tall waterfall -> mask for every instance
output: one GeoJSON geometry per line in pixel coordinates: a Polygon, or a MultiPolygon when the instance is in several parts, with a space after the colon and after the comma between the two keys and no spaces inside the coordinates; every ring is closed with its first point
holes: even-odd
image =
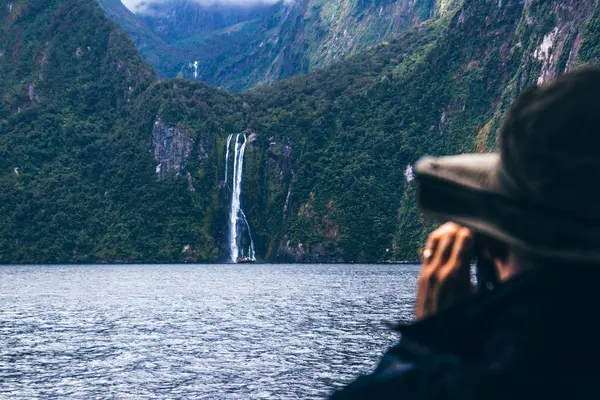
{"type": "MultiPolygon", "coordinates": [[[[229,241],[230,257],[233,262],[237,262],[240,251],[240,247],[243,246],[243,235],[244,231],[247,233],[249,242],[248,254],[245,255],[255,261],[254,244],[249,224],[245,215],[241,207],[241,196],[242,178],[244,155],[247,142],[246,134],[240,133],[236,135],[234,151],[234,164],[232,181],[232,185],[231,205],[229,223],[229,241]]],[[[232,135],[229,135],[227,142],[226,156],[225,163],[225,182],[227,182],[228,174],[228,167],[229,149],[232,135]]],[[[244,252],[242,248],[241,252],[242,256],[244,252]]]]}
{"type": "Polygon", "coordinates": [[[229,153],[230,143],[232,139],[233,134],[230,134],[228,137],[226,147],[225,167],[225,175],[224,181],[225,185],[227,184],[228,176],[229,153]]]}

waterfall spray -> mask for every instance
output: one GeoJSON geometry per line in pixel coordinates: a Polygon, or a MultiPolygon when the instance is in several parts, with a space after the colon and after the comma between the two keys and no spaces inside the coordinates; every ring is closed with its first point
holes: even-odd
{"type": "Polygon", "coordinates": [[[237,182],[238,161],[239,159],[238,154],[240,149],[239,140],[240,133],[236,137],[234,152],[234,160],[233,183],[233,187],[231,205],[229,227],[229,236],[230,254],[232,262],[237,262],[238,255],[237,236],[237,223],[239,211],[239,194],[237,182]]]}
{"type": "Polygon", "coordinates": [[[225,167],[225,174],[224,183],[227,184],[228,176],[228,165],[229,153],[230,145],[233,134],[230,134],[228,137],[226,147],[225,167]]]}
{"type": "Polygon", "coordinates": [[[251,260],[255,260],[256,259],[255,255],[254,244],[252,234],[245,214],[242,209],[240,209],[241,217],[242,215],[249,236],[250,242],[250,244],[248,256],[251,260]]]}
{"type": "MultiPolygon", "coordinates": [[[[247,232],[249,243],[248,254],[245,256],[251,261],[255,261],[255,251],[253,239],[250,227],[246,216],[241,207],[241,196],[243,172],[243,166],[245,150],[248,138],[243,132],[236,135],[233,153],[234,161],[232,178],[231,199],[231,206],[229,218],[229,249],[230,257],[232,262],[238,262],[240,253],[244,259],[244,250],[239,248],[243,245],[241,240],[245,231],[247,232]]],[[[225,183],[227,183],[228,175],[228,168],[229,150],[233,135],[229,135],[227,142],[227,147],[225,159],[225,183]]]]}

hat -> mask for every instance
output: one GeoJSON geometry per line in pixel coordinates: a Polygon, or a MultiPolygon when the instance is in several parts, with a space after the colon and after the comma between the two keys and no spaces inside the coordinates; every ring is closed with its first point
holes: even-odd
{"type": "Polygon", "coordinates": [[[517,98],[509,111],[499,134],[497,153],[467,154],[439,158],[425,157],[417,163],[415,170],[419,186],[419,203],[425,214],[439,219],[454,221],[478,232],[541,255],[568,260],[589,261],[600,261],[600,69],[595,67],[583,67],[567,74],[548,85],[530,88],[517,98]]]}

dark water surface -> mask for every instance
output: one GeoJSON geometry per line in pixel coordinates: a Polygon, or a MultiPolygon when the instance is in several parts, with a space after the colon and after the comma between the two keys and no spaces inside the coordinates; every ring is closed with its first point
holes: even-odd
{"type": "Polygon", "coordinates": [[[358,374],[371,371],[382,352],[397,338],[380,321],[412,318],[417,267],[403,265],[315,265],[91,266],[0,266],[0,398],[109,399],[291,399],[325,398],[334,388],[349,382],[358,374]]]}

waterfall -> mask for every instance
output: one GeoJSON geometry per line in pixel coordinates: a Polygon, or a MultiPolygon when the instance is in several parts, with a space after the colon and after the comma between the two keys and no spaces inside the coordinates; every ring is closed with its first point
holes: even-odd
{"type": "MultiPolygon", "coordinates": [[[[230,256],[232,261],[236,263],[240,252],[239,245],[241,245],[240,240],[243,232],[242,228],[246,229],[250,242],[248,258],[255,260],[255,256],[254,245],[250,228],[246,217],[241,207],[241,192],[242,178],[244,155],[247,142],[246,134],[240,133],[236,135],[234,151],[234,167],[233,171],[231,205],[229,225],[229,240],[230,256]],[[239,141],[241,136],[244,141],[239,141]],[[245,224],[241,227],[240,223],[245,224]]],[[[231,138],[231,135],[228,139],[228,149],[231,138]]],[[[228,150],[226,151],[226,160],[228,159],[228,150]]]]}
{"type": "Polygon", "coordinates": [[[228,164],[229,154],[230,144],[233,134],[230,134],[228,137],[226,147],[225,167],[225,174],[224,183],[227,184],[228,176],[228,164]]]}
{"type": "Polygon", "coordinates": [[[245,214],[242,209],[240,209],[241,217],[242,215],[247,230],[250,241],[248,256],[250,259],[255,260],[255,255],[254,244],[251,231],[245,214]]]}

